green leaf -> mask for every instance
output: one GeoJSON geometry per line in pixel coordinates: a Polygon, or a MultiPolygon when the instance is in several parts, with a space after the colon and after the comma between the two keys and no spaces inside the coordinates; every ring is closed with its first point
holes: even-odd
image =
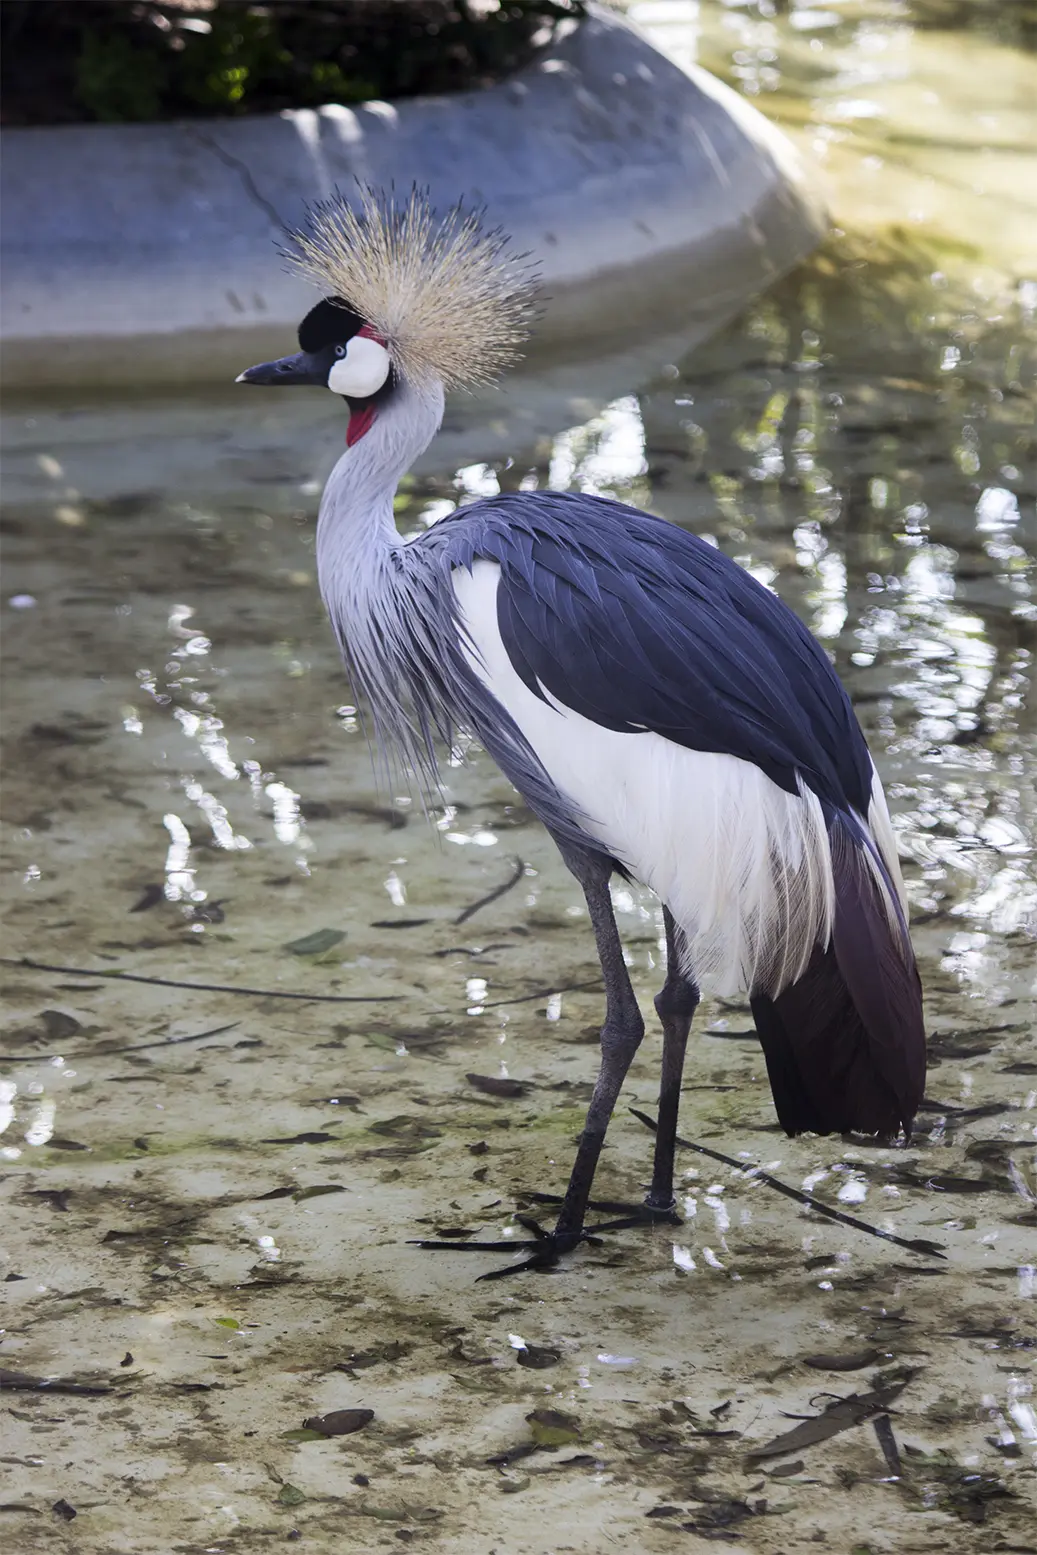
{"type": "Polygon", "coordinates": [[[240,1324],[238,1320],[232,1317],[221,1317],[215,1319],[216,1324],[224,1328],[232,1330],[240,1330],[240,1324]]]}
{"type": "Polygon", "coordinates": [[[569,1445],[580,1440],[581,1435],[579,1425],[574,1418],[556,1410],[540,1409],[533,1412],[526,1417],[534,1443],[539,1447],[555,1447],[569,1445]]]}
{"type": "Polygon", "coordinates": [[[304,956],[324,954],[339,945],[346,937],[344,931],[330,928],[323,928],[299,939],[285,944],[282,948],[295,955],[304,956]]]}
{"type": "Polygon", "coordinates": [[[367,1035],[365,1039],[367,1043],[383,1051],[395,1053],[400,1045],[400,1039],[386,1033],[375,1032],[367,1035]]]}
{"type": "Polygon", "coordinates": [[[325,1433],[305,1428],[300,1428],[282,1432],[279,1439],[295,1443],[315,1441],[324,1441],[328,1439],[325,1433]]]}
{"type": "Polygon", "coordinates": [[[299,1505],[307,1499],[306,1494],[290,1483],[284,1483],[280,1489],[277,1500],[280,1505],[288,1507],[294,1507],[299,1505]]]}

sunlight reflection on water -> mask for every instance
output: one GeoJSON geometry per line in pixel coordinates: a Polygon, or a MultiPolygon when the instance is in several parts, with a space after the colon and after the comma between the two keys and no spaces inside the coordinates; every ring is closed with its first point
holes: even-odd
{"type": "MultiPolygon", "coordinates": [[[[1029,1312],[1037,1292],[1031,1253],[1037,1101],[1030,1019],[1037,927],[1037,732],[1034,721],[1037,282],[1023,268],[1037,93],[1032,55],[997,42],[1004,17],[953,40],[908,5],[657,4],[637,16],[737,84],[825,159],[841,233],[708,346],[642,384],[620,384],[596,414],[497,461],[476,459],[405,481],[397,507],[401,531],[415,535],[473,496],[550,485],[632,500],[706,536],[788,601],[818,634],[847,684],[888,787],[934,1027],[931,1098],[909,1152],[833,1140],[778,1141],[747,1009],[710,1008],[691,1054],[682,1128],[726,1133],[739,1168],[680,1166],[680,1239],[629,1243],[629,1264],[607,1272],[626,1305],[610,1334],[597,1331],[607,1282],[591,1285],[590,1345],[565,1385],[584,1397],[614,1370],[631,1393],[643,1373],[655,1403],[661,1358],[631,1303],[665,1274],[665,1311],[705,1305],[730,1354],[749,1335],[740,1386],[753,1413],[775,1402],[753,1394],[762,1349],[781,1351],[785,1330],[757,1338],[763,1308],[782,1296],[805,1335],[860,1322],[883,1359],[893,1351],[907,1274],[887,1262],[888,1289],[865,1290],[874,1249],[776,1207],[753,1162],[894,1232],[936,1227],[953,1252],[946,1278],[911,1296],[915,1339],[956,1387],[965,1343],[981,1377],[955,1427],[964,1441],[978,1408],[1003,1447],[1037,1443],[1031,1381],[1008,1367],[1008,1330],[960,1338],[977,1302],[1029,1312]],[[998,65],[1001,102],[980,104],[975,80],[998,65]]],[[[559,1186],[589,1083],[600,1002],[579,895],[529,816],[485,761],[448,767],[448,800],[426,820],[398,782],[376,795],[357,709],[339,669],[313,584],[313,481],[243,479],[215,500],[165,489],[93,501],[69,489],[66,450],[57,445],[44,473],[57,484],[45,509],[10,513],[18,567],[4,613],[23,743],[10,782],[12,937],[27,954],[328,996],[399,994],[390,1007],[255,1004],[224,1046],[175,1047],[164,1086],[135,1053],[128,1084],[115,1051],[124,1031],[89,1025],[89,1009],[134,992],[75,981],[44,996],[57,1006],[5,1028],[19,1079],[0,1082],[0,1154],[14,1169],[94,1166],[107,1205],[121,1168],[129,1204],[144,1172],[174,1200],[214,1158],[235,1190],[279,1199],[225,1251],[218,1228],[190,1245],[192,1293],[246,1291],[240,1246],[270,1278],[303,1255],[292,1193],[306,1171],[348,1177],[351,1214],[322,1226],[307,1252],[307,1303],[320,1307],[322,1256],[335,1303],[326,1331],[374,1320],[343,1300],[343,1271],[376,1249],[395,1270],[400,1217],[433,1210],[519,1238],[506,1216],[513,1182],[559,1186]],[[530,1103],[473,1097],[468,1070],[538,1087],[530,1103]],[[529,878],[468,928],[462,914],[509,875],[518,855],[529,878]],[[328,948],[299,956],[287,943],[305,936],[328,948]]],[[[649,895],[624,882],[614,897],[645,1012],[658,980],[660,913],[649,895]]],[[[225,1022],[192,1018],[181,992],[126,1017],[136,1043],[161,1033],[176,1044],[225,1022]]],[[[618,1116],[607,1172],[644,1167],[618,1116]]],[[[530,1305],[520,1322],[532,1333],[561,1285],[530,1305]]],[[[143,1264],[141,1303],[170,1270],[143,1264]]],[[[493,1317],[510,1353],[518,1312],[493,1317]]],[[[126,429],[111,409],[111,449],[126,429]]],[[[443,1298],[452,1320],[468,1296],[443,1298]]]]}

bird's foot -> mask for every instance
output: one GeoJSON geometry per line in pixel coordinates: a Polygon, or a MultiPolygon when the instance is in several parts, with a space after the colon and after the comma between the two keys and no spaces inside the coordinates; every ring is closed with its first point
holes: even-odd
{"type": "MultiPolygon", "coordinates": [[[[596,1213],[613,1215],[619,1218],[597,1224],[588,1229],[595,1233],[620,1230],[645,1225],[666,1224],[675,1226],[683,1224],[676,1208],[676,1201],[672,1199],[665,1205],[653,1203],[650,1196],[640,1203],[605,1200],[591,1200],[586,1207],[596,1213]]],[[[561,1196],[535,1191],[530,1191],[519,1196],[525,1200],[544,1205],[563,1203],[561,1196]]]]}
{"type": "MultiPolygon", "coordinates": [[[[493,1280],[528,1271],[550,1269],[557,1266],[562,1256],[573,1251],[582,1243],[599,1247],[601,1234],[654,1224],[682,1225],[673,1202],[666,1206],[652,1204],[647,1200],[639,1204],[607,1200],[590,1200],[587,1206],[589,1210],[614,1217],[582,1228],[578,1231],[559,1229],[547,1231],[531,1216],[516,1213],[515,1219],[532,1237],[531,1241],[500,1240],[486,1241],[442,1239],[414,1241],[410,1244],[426,1250],[445,1250],[475,1252],[523,1252],[528,1255],[520,1261],[478,1276],[479,1280],[493,1280]]],[[[562,1196],[535,1191],[520,1194],[521,1199],[544,1205],[560,1205],[564,1203],[562,1196]]]]}
{"type": "Polygon", "coordinates": [[[556,1267],[562,1255],[572,1251],[581,1243],[601,1245],[594,1232],[612,1227],[590,1227],[577,1232],[561,1231],[547,1231],[533,1218],[519,1213],[514,1218],[532,1237],[531,1241],[499,1240],[495,1241],[417,1240],[409,1244],[425,1250],[447,1250],[473,1252],[524,1252],[529,1255],[520,1261],[488,1272],[476,1278],[481,1281],[498,1279],[526,1271],[550,1269],[556,1267]]]}

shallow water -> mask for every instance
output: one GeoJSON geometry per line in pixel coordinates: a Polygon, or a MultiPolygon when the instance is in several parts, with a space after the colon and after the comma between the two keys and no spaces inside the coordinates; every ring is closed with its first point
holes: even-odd
{"type": "MultiPolygon", "coordinates": [[[[905,864],[932,1036],[929,1099],[910,1149],[781,1136],[745,1008],[705,1007],[689,1052],[681,1133],[902,1237],[939,1242],[947,1257],[921,1256],[824,1220],[738,1170],[687,1152],[681,1157],[683,1226],[611,1236],[552,1274],[476,1286],[477,1254],[419,1254],[405,1239],[459,1227],[518,1239],[523,1189],[562,1188],[593,1075],[601,1003],[588,921],[553,848],[485,758],[449,770],[448,804],[428,822],[407,796],[382,796],[315,596],[312,524],[321,459],[301,429],[306,410],[263,403],[265,462],[246,456],[230,398],[204,409],[218,462],[148,490],[146,448],[193,437],[200,414],[170,405],[18,408],[7,431],[23,479],[5,512],[5,957],[3,973],[4,1368],[107,1388],[91,1395],[5,1389],[3,1525],[10,1549],[124,1552],[421,1547],[479,1553],[727,1547],[762,1552],[1035,1550],[1037,1217],[1035,562],[1036,281],[1011,200],[1036,189],[1034,55],[982,33],[915,29],[911,7],[752,8],[653,6],[640,16],[736,80],[825,155],[841,235],[690,363],[673,347],[581,424],[514,445],[508,468],[489,428],[482,459],[457,408],[444,449],[465,448],[464,468],[432,462],[401,494],[400,527],[412,532],[470,494],[538,483],[617,494],[709,535],[793,603],[836,657],[886,780],[905,864]],[[767,1459],[749,1456],[807,1413],[907,1378],[890,1416],[901,1467],[890,1469],[871,1423],[767,1459]],[[375,1414],[355,1435],[298,1440],[304,1418],[356,1407],[375,1414]],[[487,1094],[471,1075],[519,1081],[512,1095],[487,1094]],[[116,970],[177,985],[102,980],[116,970]]],[[[620,888],[615,903],[645,1009],[661,979],[658,912],[649,896],[620,888]]],[[[602,1162],[599,1191],[639,1197],[651,1140],[621,1109],[602,1162]]],[[[650,1035],[632,1069],[625,1101],[652,1110],[659,1047],[650,1035]]],[[[588,408],[616,380],[588,365],[588,408]]]]}

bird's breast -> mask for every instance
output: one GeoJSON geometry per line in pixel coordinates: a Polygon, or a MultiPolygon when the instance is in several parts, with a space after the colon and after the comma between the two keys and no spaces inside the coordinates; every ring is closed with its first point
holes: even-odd
{"type": "Polygon", "coordinates": [[[540,762],[575,824],[667,903],[688,937],[694,974],[701,987],[717,993],[733,993],[745,987],[781,987],[800,973],[816,941],[828,938],[833,904],[832,865],[824,817],[817,797],[806,788],[790,795],[750,762],[723,753],[694,750],[648,730],[630,732],[606,728],[574,711],[544,689],[531,690],[512,662],[498,624],[499,565],[478,559],[470,569],[456,569],[452,579],[466,636],[464,651],[471,671],[514,722],[540,762]]]}

